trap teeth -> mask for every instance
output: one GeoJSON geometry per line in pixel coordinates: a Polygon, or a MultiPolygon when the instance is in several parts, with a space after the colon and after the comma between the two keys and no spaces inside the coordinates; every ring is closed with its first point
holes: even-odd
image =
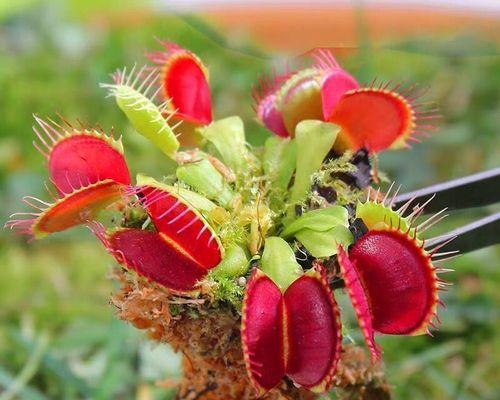
{"type": "Polygon", "coordinates": [[[436,311],[436,306],[439,300],[438,293],[439,284],[435,268],[432,264],[430,255],[425,251],[417,240],[406,233],[393,228],[378,230],[370,230],[356,241],[350,248],[348,255],[343,249],[339,255],[339,262],[343,276],[363,333],[374,358],[378,358],[380,353],[374,339],[374,332],[389,334],[412,335],[425,332],[436,311]]]}
{"type": "Polygon", "coordinates": [[[160,41],[160,44],[164,46],[165,51],[156,51],[147,53],[148,58],[155,64],[155,70],[159,70],[159,78],[157,82],[162,98],[167,101],[173,117],[184,121],[201,125],[209,124],[212,120],[212,108],[210,88],[208,82],[208,71],[199,58],[192,52],[173,43],[160,41]]]}
{"type": "Polygon", "coordinates": [[[261,395],[277,385],[286,375],[296,384],[316,392],[324,392],[329,388],[341,351],[341,329],[339,312],[331,291],[325,279],[322,267],[318,267],[298,278],[282,293],[277,285],[260,270],[254,269],[245,295],[242,322],[242,341],[247,369],[250,377],[261,395]]]}
{"type": "Polygon", "coordinates": [[[140,275],[171,289],[182,291],[194,290],[198,281],[206,275],[207,270],[188,254],[180,249],[164,235],[156,232],[138,229],[122,228],[107,235],[105,244],[108,249],[115,257],[118,262],[134,270],[140,275]]]}

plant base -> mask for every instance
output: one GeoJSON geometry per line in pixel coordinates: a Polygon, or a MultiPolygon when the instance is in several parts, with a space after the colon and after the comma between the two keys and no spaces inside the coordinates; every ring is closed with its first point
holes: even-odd
{"type": "MultiPolygon", "coordinates": [[[[236,400],[257,399],[255,391],[248,377],[244,363],[240,335],[240,314],[230,306],[214,303],[209,294],[197,293],[190,295],[173,292],[152,282],[148,282],[122,269],[116,269],[113,277],[118,280],[121,286],[111,299],[116,308],[119,317],[131,323],[137,328],[146,330],[149,337],[155,340],[168,343],[176,350],[183,353],[183,377],[178,387],[177,400],[236,400]]],[[[354,345],[346,345],[334,379],[334,391],[339,399],[390,399],[390,389],[385,380],[383,369],[380,364],[373,365],[364,350],[354,345]]],[[[311,392],[297,388],[285,378],[279,386],[260,399],[267,400],[296,399],[310,400],[320,398],[311,392]]]]}

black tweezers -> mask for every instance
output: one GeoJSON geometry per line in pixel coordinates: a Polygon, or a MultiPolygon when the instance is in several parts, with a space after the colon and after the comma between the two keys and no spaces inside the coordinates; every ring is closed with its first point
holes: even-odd
{"type": "MultiPolygon", "coordinates": [[[[454,210],[487,206],[500,202],[500,167],[490,170],[433,185],[411,192],[396,196],[394,204],[397,209],[412,199],[416,205],[425,203],[432,199],[425,207],[423,213],[433,213],[443,209],[454,210]]],[[[500,211],[436,237],[426,240],[426,247],[440,246],[439,250],[445,252],[455,250],[464,253],[500,243],[500,211]]]]}

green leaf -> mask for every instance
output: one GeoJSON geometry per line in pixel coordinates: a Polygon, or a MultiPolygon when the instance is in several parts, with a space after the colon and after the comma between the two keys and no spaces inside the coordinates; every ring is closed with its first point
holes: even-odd
{"type": "Polygon", "coordinates": [[[266,140],[264,147],[263,162],[263,167],[265,174],[269,177],[269,181],[280,191],[285,191],[287,188],[296,166],[297,148],[296,141],[276,136],[272,136],[266,140]]]}
{"type": "Polygon", "coordinates": [[[311,184],[310,178],[312,174],[318,170],[327,154],[331,149],[339,131],[339,127],[334,124],[315,120],[303,120],[296,126],[295,137],[297,148],[297,161],[295,181],[292,189],[291,202],[296,203],[303,200],[310,188],[311,184]]]}
{"type": "Polygon", "coordinates": [[[281,238],[277,237],[270,237],[265,240],[265,245],[261,260],[261,268],[280,288],[283,292],[295,280],[302,275],[303,272],[301,266],[297,263],[295,255],[293,250],[287,242],[281,238]]]}
{"type": "Polygon", "coordinates": [[[234,244],[228,248],[224,257],[222,260],[211,272],[215,277],[235,277],[244,275],[248,271],[249,267],[249,261],[246,253],[244,249],[238,245],[234,244]]]}
{"type": "Polygon", "coordinates": [[[348,228],[339,224],[338,226],[325,231],[316,231],[309,229],[304,229],[297,233],[296,237],[305,247],[309,251],[313,257],[328,257],[337,254],[337,249],[338,245],[343,245],[345,248],[353,242],[353,238],[352,234],[348,228]]]}
{"type": "Polygon", "coordinates": [[[339,225],[343,226],[347,228],[349,226],[348,221],[348,213],[346,208],[338,205],[333,205],[328,207],[307,212],[302,215],[285,227],[281,235],[283,237],[288,237],[304,229],[307,229],[315,231],[325,231],[330,229],[339,225]]]}
{"type": "Polygon", "coordinates": [[[235,116],[215,121],[203,129],[200,129],[200,134],[214,145],[219,153],[224,163],[231,168],[234,172],[238,173],[246,169],[249,161],[250,154],[247,149],[243,122],[240,117],[235,116]]]}
{"type": "Polygon", "coordinates": [[[179,143],[175,134],[166,121],[158,107],[148,98],[140,92],[127,84],[101,84],[101,87],[107,88],[116,99],[116,103],[125,114],[136,131],[148,139],[160,149],[165,154],[174,160],[179,147],[179,143]]]}
{"type": "Polygon", "coordinates": [[[177,168],[176,173],[178,179],[189,185],[199,193],[205,196],[209,199],[217,201],[225,207],[228,207],[233,197],[233,193],[231,189],[224,180],[224,178],[210,162],[209,160],[204,158],[202,160],[182,165],[177,168]]]}

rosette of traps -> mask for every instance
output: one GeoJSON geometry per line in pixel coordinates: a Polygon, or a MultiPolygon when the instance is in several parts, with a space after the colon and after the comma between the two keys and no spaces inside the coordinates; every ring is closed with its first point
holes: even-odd
{"type": "Polygon", "coordinates": [[[156,177],[130,174],[121,140],[111,129],[35,116],[35,146],[47,161],[49,201],[27,196],[23,199],[33,210],[14,214],[6,226],[35,240],[80,225],[86,225],[112,257],[114,277],[120,284],[111,299],[118,316],[182,353],[184,372],[177,392],[178,399],[314,399],[331,390],[351,396],[362,393],[365,398],[390,398],[382,363],[382,349],[376,342],[376,334],[405,335],[432,334],[439,320],[440,291],[448,284],[439,275],[446,270],[441,263],[455,253],[439,251],[448,241],[428,245],[425,230],[445,216],[442,210],[423,221],[427,202],[412,200],[402,204],[393,184],[385,193],[371,188],[380,177],[371,163],[380,151],[406,148],[431,132],[436,110],[420,100],[421,91],[417,86],[386,83],[361,84],[325,50],[313,50],[311,65],[262,78],[253,91],[257,118],[270,133],[262,148],[248,146],[243,121],[237,116],[213,119],[208,69],[196,55],[174,43],[160,42],[160,48],[147,54],[144,66],[116,71],[109,82],[100,84],[136,130],[172,161],[156,177]],[[342,291],[350,298],[365,343],[353,344],[348,331],[341,323],[343,312],[335,299],[342,291]],[[111,209],[116,218],[105,218],[111,209]]]}

